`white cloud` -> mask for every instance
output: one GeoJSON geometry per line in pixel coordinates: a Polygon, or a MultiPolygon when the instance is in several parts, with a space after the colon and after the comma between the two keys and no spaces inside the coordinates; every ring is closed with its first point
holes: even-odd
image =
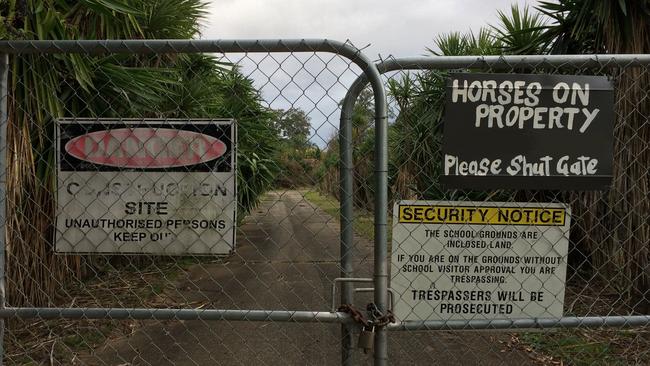
{"type": "Polygon", "coordinates": [[[422,54],[426,46],[432,46],[432,40],[439,34],[451,31],[464,31],[481,27],[490,23],[495,23],[497,10],[507,10],[513,2],[524,4],[536,4],[533,0],[330,0],[319,1],[299,0],[219,0],[210,3],[209,15],[204,28],[203,38],[329,38],[343,41],[349,39],[357,46],[373,45],[367,52],[374,56],[378,54],[387,55],[410,56],[422,54]]]}
{"type": "MultiPolygon", "coordinates": [[[[372,59],[389,56],[413,56],[424,55],[426,47],[433,47],[433,41],[437,35],[452,31],[465,31],[496,23],[497,10],[507,10],[513,2],[533,5],[537,2],[533,0],[326,0],[319,1],[298,0],[219,0],[211,2],[202,35],[203,39],[234,38],[327,38],[342,41],[349,40],[358,47],[370,46],[363,52],[372,59]]],[[[344,96],[346,88],[354,79],[359,70],[351,71],[344,62],[334,62],[326,67],[333,72],[328,78],[318,74],[318,67],[289,67],[291,63],[301,65],[293,59],[283,62],[283,71],[271,62],[259,67],[253,60],[258,56],[242,61],[244,73],[251,75],[267,101],[275,108],[298,107],[310,112],[315,133],[314,142],[321,146],[335,131],[338,124],[337,102],[344,96]],[[326,94],[318,84],[335,85],[326,94]]],[[[287,56],[274,55],[275,61],[287,56]]]]}

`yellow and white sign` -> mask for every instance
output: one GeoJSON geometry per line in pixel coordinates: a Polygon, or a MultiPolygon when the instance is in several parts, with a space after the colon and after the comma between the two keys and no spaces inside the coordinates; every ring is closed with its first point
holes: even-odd
{"type": "Polygon", "coordinates": [[[391,274],[391,286],[396,293],[395,314],[400,321],[541,318],[560,318],[563,310],[570,218],[569,206],[558,203],[521,203],[426,201],[401,201],[394,205],[391,274]]]}

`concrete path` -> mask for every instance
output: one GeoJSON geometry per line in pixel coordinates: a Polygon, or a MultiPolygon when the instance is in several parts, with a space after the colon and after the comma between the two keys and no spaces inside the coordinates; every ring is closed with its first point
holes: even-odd
{"type": "MultiPolygon", "coordinates": [[[[337,221],[305,200],[299,191],[279,191],[268,194],[260,207],[247,218],[238,235],[236,254],[225,263],[204,264],[192,266],[186,276],[178,280],[169,296],[178,304],[199,304],[204,308],[239,309],[328,310],[330,300],[331,280],[339,275],[338,257],[339,235],[337,221]]],[[[130,336],[110,342],[90,355],[80,358],[81,364],[100,365],[287,365],[340,364],[339,344],[340,326],[333,324],[306,324],[284,323],[179,321],[167,322],[150,321],[130,336]]],[[[526,353],[501,350],[505,348],[500,342],[509,339],[506,333],[484,332],[391,332],[390,348],[391,364],[462,365],[474,364],[495,365],[520,365],[530,363],[526,353]]],[[[359,276],[370,276],[372,267],[372,243],[357,237],[358,250],[354,260],[359,276]]],[[[372,357],[356,351],[355,364],[372,364],[372,357]]]]}

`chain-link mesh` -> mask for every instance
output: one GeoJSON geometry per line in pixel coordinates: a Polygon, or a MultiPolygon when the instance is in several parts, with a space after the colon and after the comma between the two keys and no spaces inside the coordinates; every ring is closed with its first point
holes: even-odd
{"type": "MultiPolygon", "coordinates": [[[[153,43],[144,55],[139,45],[130,53],[39,53],[10,55],[8,79],[6,270],[6,308],[41,308],[25,319],[13,318],[6,322],[4,361],[8,364],[158,365],[163,364],[315,364],[339,362],[339,315],[329,313],[331,285],[340,274],[338,220],[334,201],[316,192],[320,180],[336,184],[323,167],[337,167],[336,161],[323,162],[323,152],[338,130],[341,101],[349,85],[361,72],[358,66],[331,47],[330,53],[314,51],[328,48],[326,43],[304,42],[302,52],[291,52],[291,47],[278,41],[265,52],[247,53],[244,45],[232,46],[242,53],[197,53],[191,46],[180,52],[153,43]],[[154,314],[101,312],[105,309],[174,309],[165,320],[146,320],[154,314]],[[80,310],[75,319],[61,319],[42,308],[80,310]],[[217,315],[200,313],[212,309],[225,309],[217,315]],[[302,320],[320,324],[298,324],[302,320]]],[[[362,274],[370,275],[369,243],[353,257],[362,274]]]]}
{"type": "MultiPolygon", "coordinates": [[[[391,354],[391,362],[410,364],[647,364],[650,360],[648,326],[629,329],[619,327],[632,324],[635,315],[648,315],[650,302],[648,241],[650,232],[649,182],[650,170],[648,87],[650,80],[649,65],[631,59],[595,62],[591,60],[544,61],[542,56],[533,62],[514,58],[495,59],[491,62],[470,58],[449,58],[410,60],[390,59],[378,68],[388,69],[385,81],[389,102],[389,199],[391,208],[395,205],[391,254],[391,286],[397,294],[397,320],[408,321],[394,328],[408,331],[390,333],[390,350],[400,350],[400,356],[391,354]],[[613,80],[615,97],[614,146],[614,175],[610,189],[604,191],[451,190],[440,185],[444,160],[442,148],[447,79],[452,72],[572,75],[604,75],[613,80]],[[400,214],[404,206],[423,203],[412,200],[425,200],[433,208],[448,206],[528,208],[531,203],[547,209],[568,209],[566,219],[571,221],[556,227],[535,226],[506,228],[491,223],[471,224],[452,224],[444,220],[444,211],[434,213],[443,217],[439,225],[427,225],[425,219],[413,219],[414,224],[401,224],[400,214]],[[617,329],[593,326],[615,316],[633,316],[619,320],[617,329]],[[553,328],[528,331],[488,329],[520,327],[553,328]],[[544,292],[545,301],[531,301],[532,292],[544,292]],[[515,325],[514,319],[530,319],[526,325],[515,325]],[[485,319],[505,319],[504,323],[481,321],[485,319]],[[543,321],[560,318],[563,313],[565,321],[543,321]],[[588,320],[570,317],[597,317],[588,320]],[[541,260],[546,266],[533,265],[541,260]],[[424,331],[428,327],[438,332],[424,331]]],[[[354,112],[354,204],[358,213],[372,209],[373,195],[372,173],[373,161],[368,153],[373,147],[373,133],[368,90],[360,94],[354,112]]],[[[648,317],[640,316],[640,324],[647,324],[648,317]]],[[[610,141],[601,141],[604,150],[610,141]]]]}
{"type": "MultiPolygon", "coordinates": [[[[303,42],[300,52],[288,43],[269,43],[265,52],[246,53],[251,43],[233,41],[228,48],[242,53],[196,54],[197,43],[149,42],[121,45],[115,54],[107,43],[15,44],[29,53],[10,55],[8,77],[6,261],[6,307],[23,313],[5,321],[4,360],[9,364],[339,364],[341,313],[329,312],[331,289],[342,272],[339,249],[340,162],[338,132],[341,103],[351,82],[360,75],[357,50],[337,48],[328,43],[303,42]],[[98,161],[101,153],[111,152],[112,161],[98,161]],[[72,202],[60,200],[67,192],[72,202]],[[231,210],[231,215],[214,215],[231,210]]],[[[524,63],[504,60],[491,66],[483,62],[456,64],[394,72],[385,79],[389,100],[389,201],[422,200],[523,203],[566,203],[571,210],[568,252],[559,260],[566,265],[566,287],[562,311],[565,317],[601,317],[648,314],[649,154],[647,87],[649,80],[647,64],[614,62],[524,63]],[[450,191],[440,187],[444,81],[450,69],[487,72],[606,75],[615,80],[614,177],[611,190],[603,192],[538,191],[450,191]]],[[[389,342],[391,364],[644,364],[649,362],[647,328],[625,329],[633,318],[619,318],[619,328],[574,328],[587,320],[547,323],[534,319],[535,328],[544,323],[555,328],[534,331],[486,330],[482,328],[517,328],[515,322],[480,324],[481,316],[456,322],[443,320],[411,327],[407,322],[392,325],[389,342]]],[[[372,277],[375,191],[375,99],[368,89],[360,94],[351,116],[355,214],[347,218],[354,229],[351,258],[355,277],[372,277]]],[[[356,286],[354,304],[361,309],[373,299],[363,283],[356,286]]],[[[371,356],[354,351],[352,362],[368,362],[371,356]]],[[[449,255],[444,251],[432,253],[424,243],[418,255],[449,255]]],[[[504,253],[488,250],[478,258],[496,258],[504,253]]],[[[392,243],[392,256],[399,255],[400,243],[392,243]]],[[[395,291],[394,303],[406,294],[395,291]]],[[[445,274],[428,276],[431,283],[445,274]]],[[[562,276],[549,273],[545,281],[562,276]]]]}

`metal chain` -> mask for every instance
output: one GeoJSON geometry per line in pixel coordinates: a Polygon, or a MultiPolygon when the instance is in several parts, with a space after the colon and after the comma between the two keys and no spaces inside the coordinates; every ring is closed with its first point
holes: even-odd
{"type": "Polygon", "coordinates": [[[365,315],[359,310],[351,304],[342,304],[336,311],[347,313],[351,316],[354,321],[364,327],[370,326],[369,322],[365,315]]]}
{"type": "Polygon", "coordinates": [[[386,312],[382,313],[375,303],[369,303],[366,308],[371,317],[372,318],[370,322],[373,326],[382,327],[387,325],[391,323],[395,323],[395,319],[394,315],[391,310],[386,310],[386,312]]]}

